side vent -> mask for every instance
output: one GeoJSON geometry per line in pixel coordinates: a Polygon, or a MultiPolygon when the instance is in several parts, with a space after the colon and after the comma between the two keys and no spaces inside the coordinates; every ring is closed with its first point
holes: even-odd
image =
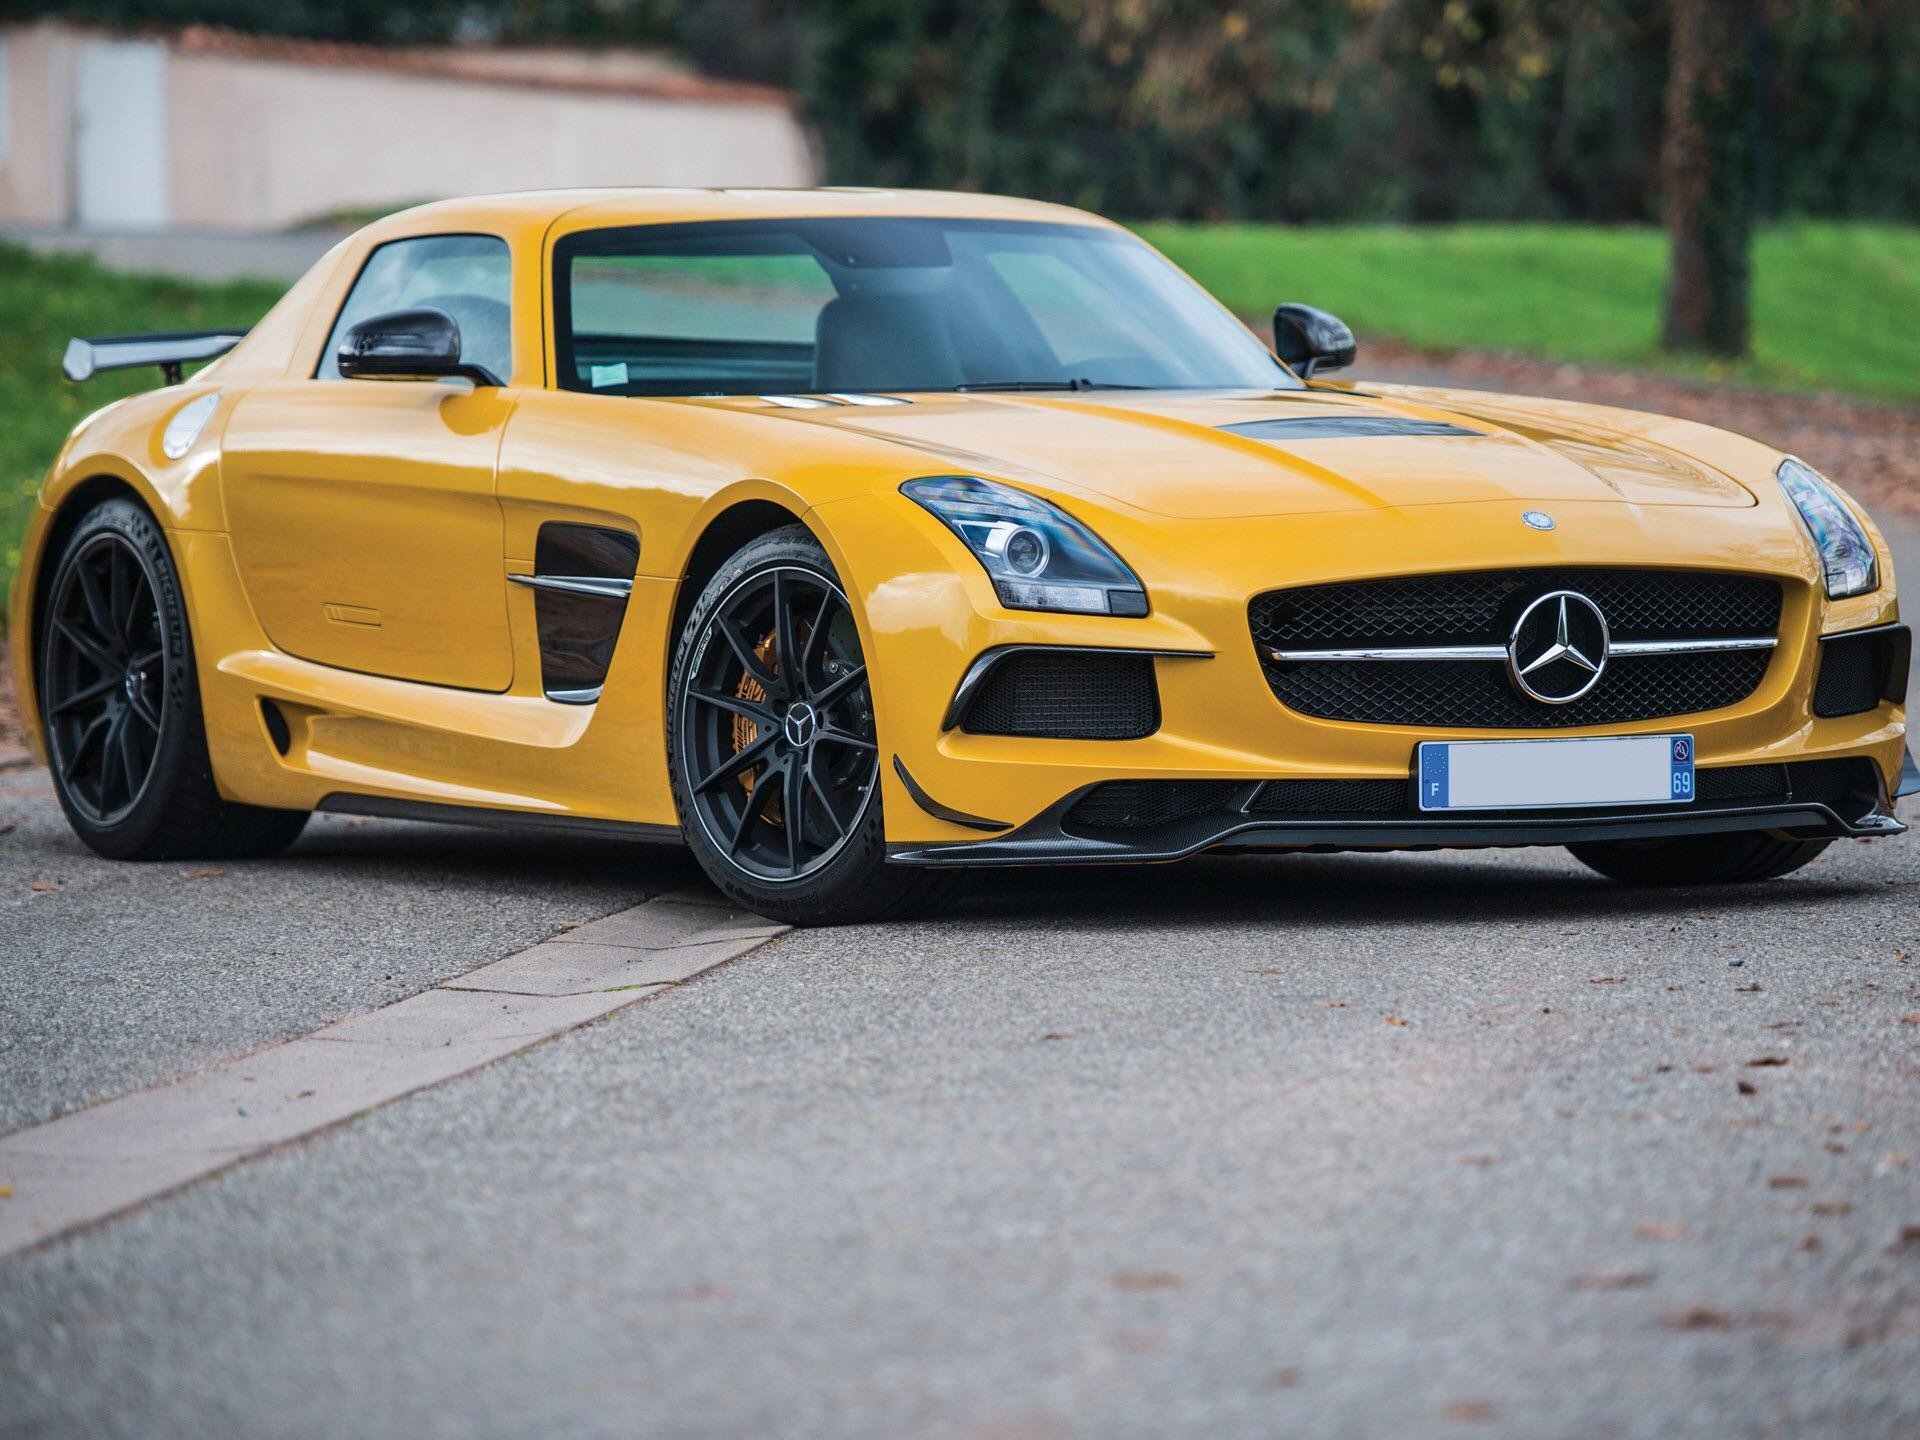
{"type": "Polygon", "coordinates": [[[551,522],[542,525],[537,537],[534,574],[508,576],[513,582],[533,588],[544,694],[552,701],[569,704],[592,704],[600,698],[632,588],[639,557],[639,539],[627,531],[575,523],[551,522]]]}
{"type": "Polygon", "coordinates": [[[283,757],[289,753],[292,741],[290,725],[280,707],[273,700],[262,698],[259,703],[263,722],[274,748],[283,757]]]}

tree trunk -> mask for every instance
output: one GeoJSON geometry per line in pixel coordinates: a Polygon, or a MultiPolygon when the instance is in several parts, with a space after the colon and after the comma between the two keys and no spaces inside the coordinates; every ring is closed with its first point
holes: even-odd
{"type": "Polygon", "coordinates": [[[1759,6],[1751,0],[1674,0],[1662,167],[1671,258],[1664,323],[1664,346],[1671,351],[1703,351],[1725,357],[1743,357],[1749,349],[1749,295],[1753,194],[1753,26],[1759,23],[1759,6]]]}

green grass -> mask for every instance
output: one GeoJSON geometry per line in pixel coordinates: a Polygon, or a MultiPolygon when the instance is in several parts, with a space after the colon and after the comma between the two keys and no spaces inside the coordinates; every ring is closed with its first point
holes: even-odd
{"type": "Polygon", "coordinates": [[[158,371],[150,368],[106,375],[79,385],[64,380],[59,365],[68,339],[75,336],[251,325],[283,292],[279,285],[256,282],[209,285],[108,273],[84,258],[39,256],[0,243],[0,607],[18,561],[21,536],[34,492],[69,430],[82,416],[114,399],[158,384],[158,371]]]}
{"type": "MultiPolygon", "coordinates": [[[[1662,356],[1656,346],[1665,263],[1665,243],[1655,230],[1506,225],[1415,228],[1142,225],[1139,229],[1235,310],[1260,316],[1279,300],[1302,299],[1340,313],[1366,339],[1378,335],[1437,350],[1478,349],[1630,367],[1653,366],[1789,388],[1834,390],[1914,401],[1920,389],[1920,227],[1806,222],[1771,227],[1756,243],[1756,355],[1752,361],[1721,367],[1662,356]]],[[[256,281],[212,286],[107,273],[83,258],[40,257],[0,244],[0,588],[17,565],[21,529],[36,486],[71,425],[92,408],[157,382],[155,371],[134,371],[74,386],[59,376],[59,360],[69,336],[251,324],[278,297],[280,287],[256,281]]]]}
{"type": "Polygon", "coordinates": [[[1475,349],[1609,365],[1669,369],[1790,389],[1817,389],[1912,400],[1920,393],[1920,226],[1795,221],[1765,229],[1754,247],[1754,359],[1731,365],[1666,357],[1657,346],[1667,255],[1664,237],[1654,229],[1524,225],[1318,227],[1141,225],[1138,230],[1238,313],[1266,315],[1279,300],[1302,300],[1336,312],[1356,329],[1363,353],[1369,334],[1436,350],[1475,349]]]}

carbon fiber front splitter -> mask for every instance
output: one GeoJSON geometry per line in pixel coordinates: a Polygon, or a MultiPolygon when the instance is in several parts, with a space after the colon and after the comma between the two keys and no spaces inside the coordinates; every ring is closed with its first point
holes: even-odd
{"type": "MultiPolygon", "coordinates": [[[[1907,827],[1894,815],[1892,797],[1884,791],[1841,806],[1812,800],[1747,806],[1721,804],[1696,809],[1543,811],[1487,817],[1455,817],[1267,819],[1247,811],[1260,782],[1249,782],[1243,795],[1229,808],[1138,829],[1120,830],[1075,826],[1069,814],[1093,786],[1075,791],[1032,820],[1002,836],[974,841],[888,845],[889,860],[915,866],[990,866],[1164,862],[1208,851],[1411,849],[1559,846],[1583,842],[1644,840],[1745,831],[1780,831],[1802,838],[1872,838],[1902,834],[1907,827]]],[[[1920,777],[1909,754],[1897,794],[1920,793],[1920,777]]]]}

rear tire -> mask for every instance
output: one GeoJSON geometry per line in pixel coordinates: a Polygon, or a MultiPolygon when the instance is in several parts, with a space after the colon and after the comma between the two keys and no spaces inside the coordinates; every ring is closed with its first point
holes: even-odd
{"type": "Polygon", "coordinates": [[[795,525],[762,536],[739,550],[701,592],[676,647],[668,694],[666,733],[672,789],[685,840],[714,884],[734,902],[777,921],[804,926],[847,924],[906,915],[932,904],[947,887],[947,876],[887,864],[880,790],[880,754],[860,643],[849,603],[825,551],[804,527],[795,525]]]}
{"type": "Polygon", "coordinates": [[[1830,839],[1800,840],[1776,837],[1763,831],[1724,835],[1693,836],[1642,842],[1601,842],[1567,846],[1570,853],[1588,867],[1613,880],[1637,886],[1712,885],[1755,882],[1781,877],[1811,863],[1832,843],[1830,839]]]}
{"type": "Polygon", "coordinates": [[[284,850],[302,832],[308,813],[233,804],[218,795],[210,762],[184,599],[165,537],[149,513],[130,501],[112,498],[85,513],[62,549],[39,621],[37,694],[56,794],[75,833],[91,848],[107,858],[130,860],[264,857],[284,850]]]}

